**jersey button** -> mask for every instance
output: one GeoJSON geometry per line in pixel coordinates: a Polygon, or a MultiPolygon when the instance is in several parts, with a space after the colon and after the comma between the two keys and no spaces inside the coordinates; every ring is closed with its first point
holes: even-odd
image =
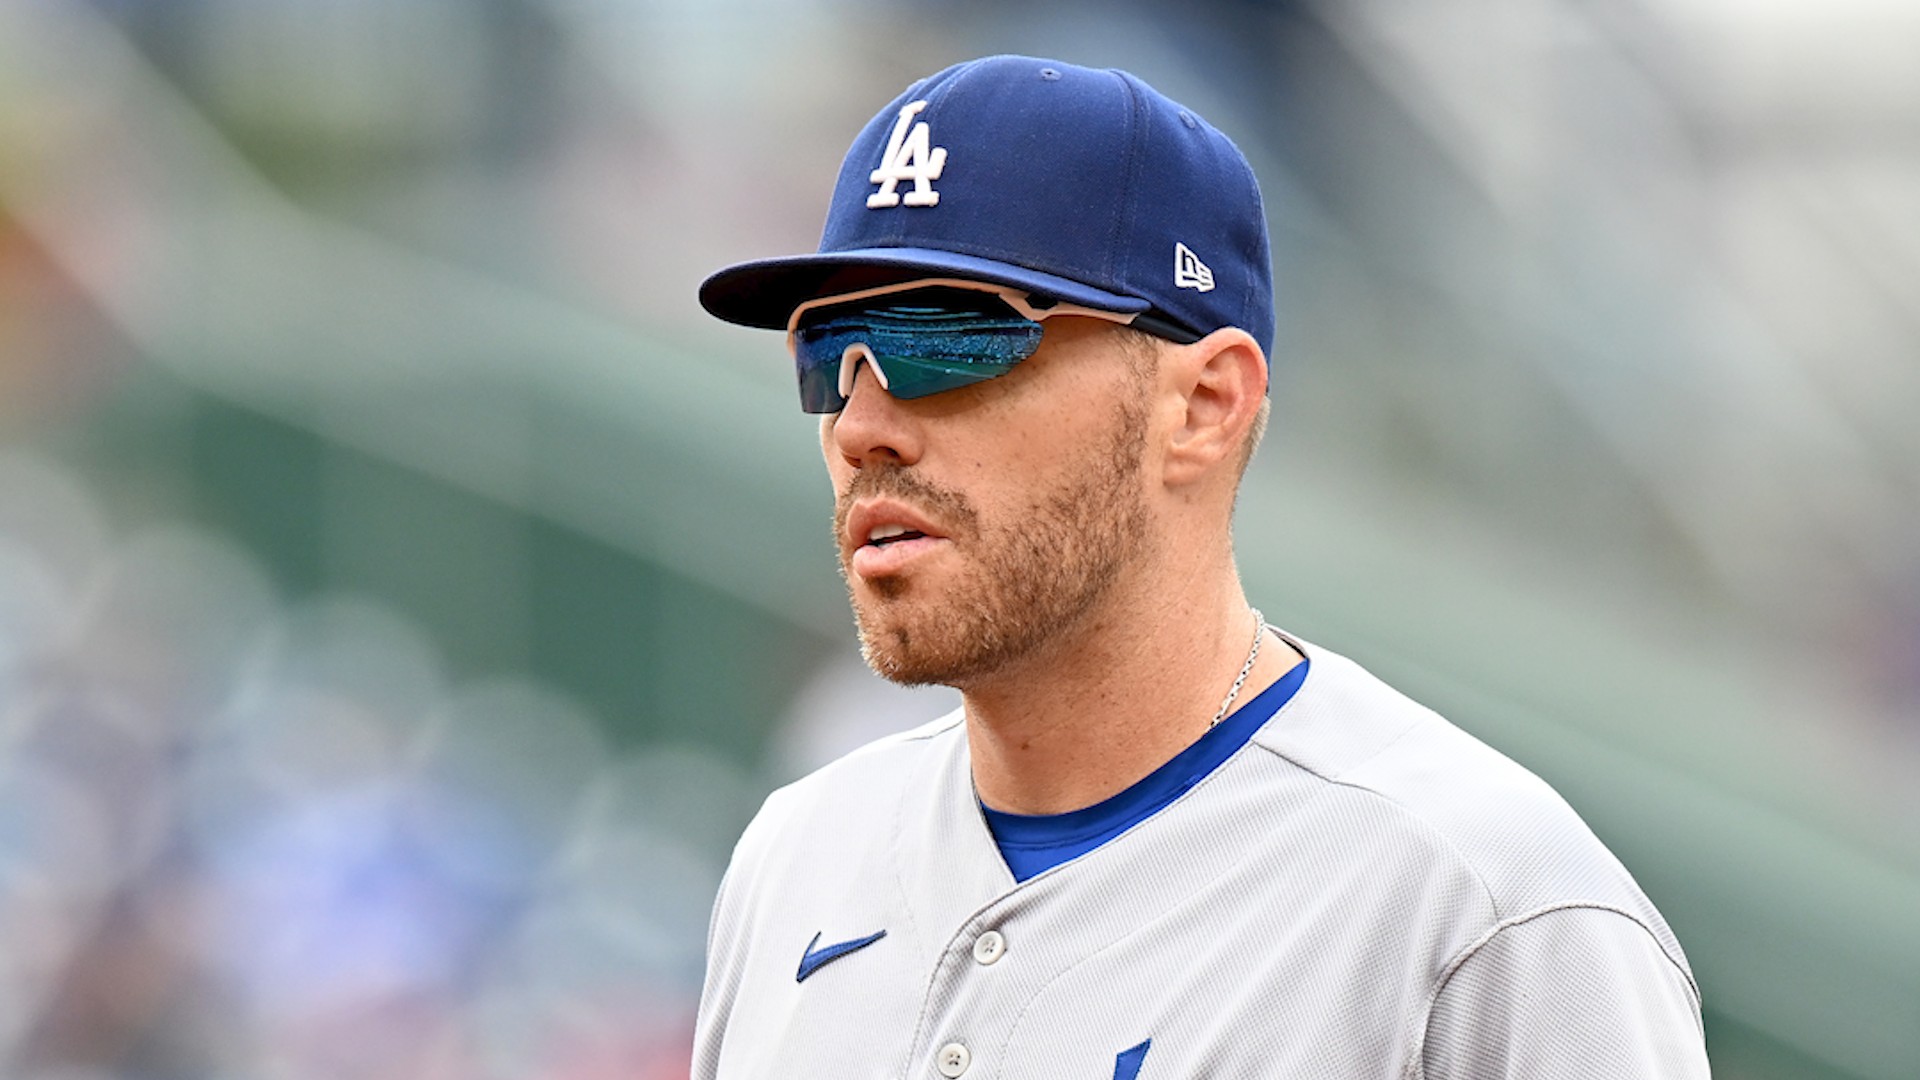
{"type": "Polygon", "coordinates": [[[960,1077],[967,1071],[970,1063],[970,1052],[964,1045],[954,1042],[944,1046],[938,1051],[936,1063],[941,1075],[951,1080],[960,1077]]]}
{"type": "Polygon", "coordinates": [[[1006,943],[1002,934],[994,930],[988,930],[979,936],[974,943],[972,953],[977,963],[984,966],[994,964],[1006,952],[1006,943]]]}

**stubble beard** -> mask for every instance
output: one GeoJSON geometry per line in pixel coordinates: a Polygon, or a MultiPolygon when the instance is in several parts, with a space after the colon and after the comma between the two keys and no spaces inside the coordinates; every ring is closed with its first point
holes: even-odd
{"type": "Polygon", "coordinates": [[[877,674],[902,685],[944,684],[964,689],[1080,628],[1142,551],[1150,526],[1140,479],[1148,421],[1143,403],[1130,402],[1121,404],[1112,441],[1088,451],[1069,479],[1008,519],[986,523],[963,494],[937,488],[907,468],[885,466],[861,470],[843,494],[836,513],[836,536],[854,499],[881,493],[911,501],[942,521],[971,564],[964,580],[936,592],[904,576],[870,579],[871,595],[863,599],[841,559],[864,657],[877,674]]]}

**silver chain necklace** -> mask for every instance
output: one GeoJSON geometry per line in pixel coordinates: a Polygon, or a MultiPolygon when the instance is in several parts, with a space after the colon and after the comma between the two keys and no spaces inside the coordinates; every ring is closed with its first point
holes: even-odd
{"type": "Polygon", "coordinates": [[[1258,657],[1266,629],[1266,624],[1262,613],[1257,608],[1251,609],[1255,626],[1255,631],[1252,643],[1244,664],[1208,727],[1214,727],[1226,716],[1250,674],[1258,657]]]}

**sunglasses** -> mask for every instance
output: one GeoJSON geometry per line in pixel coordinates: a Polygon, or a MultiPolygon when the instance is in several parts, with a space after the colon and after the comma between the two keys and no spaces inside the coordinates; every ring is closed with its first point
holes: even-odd
{"type": "Polygon", "coordinates": [[[813,300],[796,307],[788,322],[788,346],[796,362],[803,411],[816,414],[837,413],[845,407],[861,359],[865,359],[884,390],[897,399],[914,399],[1003,376],[1039,349],[1043,320],[1054,315],[1079,315],[1130,326],[1185,345],[1201,336],[1152,313],[1119,313],[1081,306],[1006,287],[962,279],[921,279],[813,300]]]}

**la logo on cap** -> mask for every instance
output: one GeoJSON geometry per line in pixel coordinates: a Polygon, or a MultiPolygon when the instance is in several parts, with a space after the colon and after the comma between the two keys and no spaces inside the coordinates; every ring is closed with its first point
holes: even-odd
{"type": "Polygon", "coordinates": [[[880,185],[879,190],[869,195],[866,204],[869,209],[889,208],[903,204],[910,206],[933,206],[938,204],[939,194],[930,183],[941,176],[947,156],[946,147],[930,147],[930,130],[927,121],[914,122],[914,118],[929,104],[924,99],[907,103],[901,108],[879,167],[870,173],[870,182],[880,185]],[[914,188],[902,198],[895,188],[903,181],[913,181],[914,188]]]}

